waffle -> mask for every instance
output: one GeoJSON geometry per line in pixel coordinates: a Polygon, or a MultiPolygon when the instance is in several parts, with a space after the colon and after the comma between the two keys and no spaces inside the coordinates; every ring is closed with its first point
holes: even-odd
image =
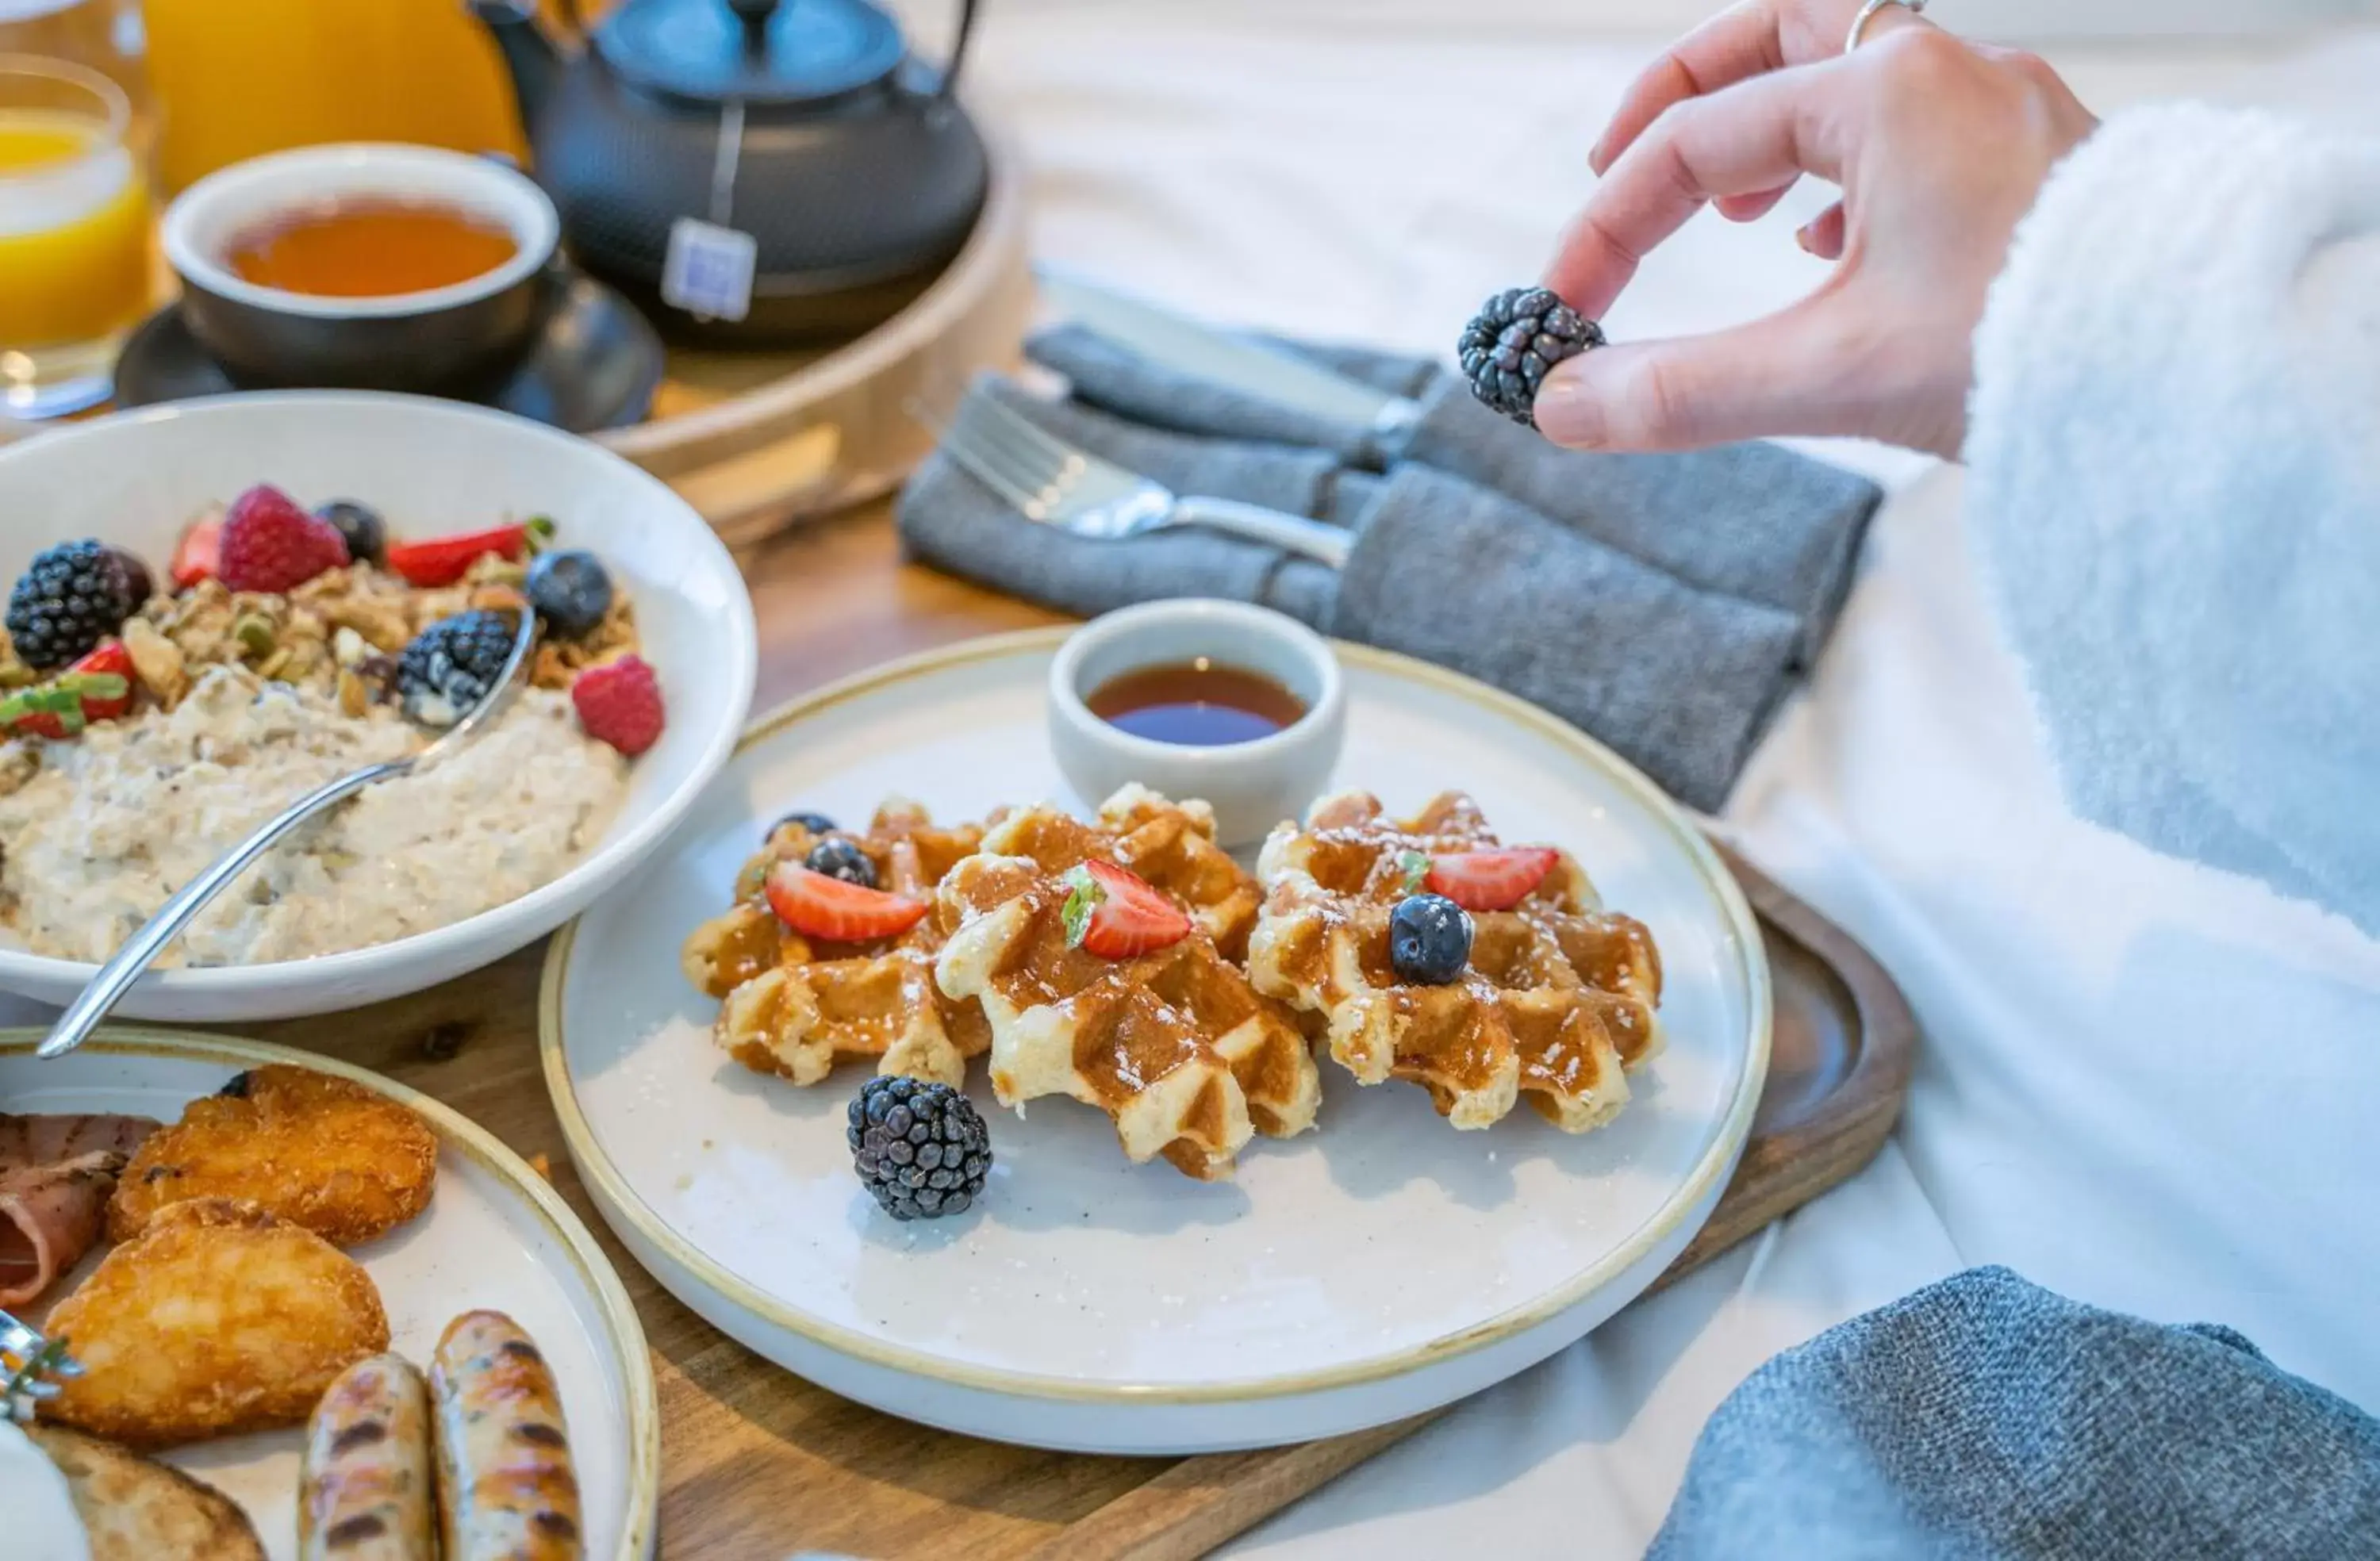
{"type": "Polygon", "coordinates": [[[1200,803],[1175,805],[1136,787],[1111,798],[1094,825],[1040,807],[1014,814],[987,834],[981,853],[959,865],[941,885],[939,913],[952,931],[936,967],[945,995],[980,1000],[991,1026],[991,1081],[1000,1102],[1017,1108],[1042,1095],[1067,1095],[1109,1113],[1128,1158],[1138,1164],[1159,1156],[1196,1180],[1225,1179],[1254,1132],[1287,1137],[1313,1125],[1320,1085],[1309,1047],[1285,1009],[1258,996],[1222,949],[1246,939],[1256,916],[1257,887],[1213,842],[1211,816],[1200,803]],[[1169,949],[1113,962],[1068,946],[1062,925],[1066,871],[1092,856],[1122,864],[1172,896],[1192,914],[1194,930],[1169,949]]]}
{"type": "MultiPolygon", "coordinates": [[[[767,873],[781,860],[802,861],[822,837],[790,820],[779,826],[736,877],[735,907],[698,927],[682,948],[682,964],[691,984],[722,1002],[713,1031],[718,1043],[746,1067],[804,1085],[818,1083],[844,1059],[875,1059],[880,1073],[908,1075],[964,1086],[966,1061],[989,1048],[991,1035],[979,1003],[944,997],[933,980],[933,966],[947,927],[933,913],[898,938],[856,944],[812,940],[783,925],[762,896],[767,873]]],[[[865,832],[842,831],[874,862],[880,888],[933,903],[936,888],[957,862],[973,853],[984,834],[980,826],[937,827],[922,807],[895,799],[880,808],[865,832]]]]}
{"type": "Polygon", "coordinates": [[[1406,895],[1404,856],[1485,850],[1500,843],[1469,796],[1443,793],[1410,820],[1388,819],[1377,797],[1353,791],[1318,801],[1304,828],[1283,824],[1261,852],[1257,873],[1268,892],[1248,959],[1256,987],[1323,1022],[1330,1054],[1366,1085],[1401,1077],[1423,1084],[1454,1127],[1482,1129],[1504,1118],[1521,1095],[1564,1131],[1584,1132],[1611,1119],[1630,1095],[1625,1074],[1658,1055],[1663,1042],[1655,1013],[1661,980],[1657,949],[1641,923],[1602,911],[1587,874],[1565,853],[1532,895],[1512,911],[1477,914],[1471,962],[1460,980],[1439,987],[1399,982],[1389,960],[1389,922],[1395,904],[1406,895]]]}

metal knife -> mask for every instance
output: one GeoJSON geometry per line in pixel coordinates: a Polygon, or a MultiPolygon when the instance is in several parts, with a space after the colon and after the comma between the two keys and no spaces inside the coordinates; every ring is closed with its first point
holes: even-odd
{"type": "Polygon", "coordinates": [[[1043,296],[1063,314],[1162,367],[1228,387],[1241,393],[1363,430],[1368,443],[1386,459],[1394,460],[1420,417],[1421,405],[1321,367],[1292,352],[1208,325],[1043,265],[1036,272],[1043,296]]]}

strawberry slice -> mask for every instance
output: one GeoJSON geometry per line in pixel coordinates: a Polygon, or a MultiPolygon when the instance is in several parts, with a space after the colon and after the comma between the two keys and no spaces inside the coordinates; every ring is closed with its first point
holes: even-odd
{"type": "Polygon", "coordinates": [[[771,909],[789,927],[809,937],[833,942],[864,942],[893,937],[908,930],[923,918],[929,908],[924,902],[840,879],[810,870],[794,860],[777,863],[765,879],[765,893],[771,909]]]}
{"type": "Polygon", "coordinates": [[[127,647],[118,640],[106,640],[48,683],[21,691],[0,701],[0,728],[22,734],[61,740],[79,732],[91,721],[119,718],[130,709],[133,700],[134,666],[127,647]]]}
{"type": "Polygon", "coordinates": [[[1424,880],[1427,888],[1470,912],[1509,911],[1537,889],[1560,858],[1560,853],[1548,847],[1502,848],[1432,857],[1424,880]]]}
{"type": "Polygon", "coordinates": [[[1170,947],[1188,935],[1193,926],[1187,914],[1161,891],[1120,865],[1094,858],[1072,869],[1064,877],[1070,890],[1062,914],[1068,944],[1107,960],[1123,960],[1170,947]]]}
{"type": "Polygon", "coordinates": [[[386,565],[408,583],[420,588],[450,586],[461,580],[475,561],[492,553],[517,563],[526,552],[532,527],[525,523],[410,543],[390,544],[386,549],[386,565]]]}
{"type": "Polygon", "coordinates": [[[218,514],[194,524],[182,536],[172,557],[169,573],[176,587],[186,588],[217,574],[219,570],[224,517],[218,514]]]}

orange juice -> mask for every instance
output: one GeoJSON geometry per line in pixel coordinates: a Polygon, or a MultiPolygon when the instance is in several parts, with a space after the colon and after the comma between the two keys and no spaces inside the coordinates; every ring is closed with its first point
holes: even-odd
{"type": "Polygon", "coordinates": [[[166,192],[176,192],[207,173],[256,155],[298,146],[344,140],[403,141],[527,157],[512,90],[489,37],[460,0],[145,0],[148,69],[161,121],[157,174],[166,192]]]}
{"type": "Polygon", "coordinates": [[[0,103],[0,353],[92,343],[113,335],[140,318],[149,297],[148,197],[130,151],[114,141],[107,123],[53,109],[11,109],[0,103]]]}

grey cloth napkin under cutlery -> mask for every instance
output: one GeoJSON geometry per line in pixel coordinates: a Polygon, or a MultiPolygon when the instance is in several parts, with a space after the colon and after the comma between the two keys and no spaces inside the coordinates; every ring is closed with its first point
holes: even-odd
{"type": "Polygon", "coordinates": [[[1343,572],[1250,541],[1197,529],[1167,530],[1122,541],[1089,540],[1027,519],[941,452],[928,459],[905,488],[897,514],[905,545],[923,561],[1028,599],[1087,616],[1158,597],[1214,596],[1269,605],[1326,633],[1407,653],[1478,677],[1555,711],[1614,748],[1691,807],[1718,808],[1778,705],[1830,627],[1880,490],[1862,478],[1767,445],[1665,457],[1590,456],[1564,451],[1475,405],[1457,379],[1427,362],[1341,349],[1305,349],[1329,369],[1418,404],[1397,452],[1383,452],[1378,431],[1314,417],[1166,369],[1077,326],[1041,333],[1027,351],[1068,378],[1074,399],[1051,402],[990,376],[967,393],[994,398],[1057,438],[1184,493],[1237,500],[1346,527],[1355,540],[1343,572]],[[1555,514],[1517,495],[1558,501],[1555,514]]]}

